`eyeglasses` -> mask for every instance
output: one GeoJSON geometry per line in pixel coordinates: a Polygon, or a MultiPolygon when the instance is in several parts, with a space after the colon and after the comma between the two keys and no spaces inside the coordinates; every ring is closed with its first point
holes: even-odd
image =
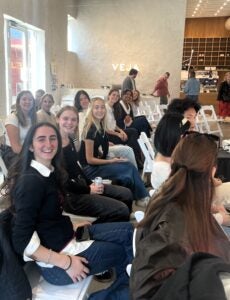
{"type": "Polygon", "coordinates": [[[183,135],[183,137],[185,137],[191,134],[193,134],[195,136],[204,136],[208,138],[209,140],[214,141],[217,145],[219,149],[220,146],[220,140],[219,136],[213,134],[203,133],[198,132],[194,131],[186,131],[183,135]]]}

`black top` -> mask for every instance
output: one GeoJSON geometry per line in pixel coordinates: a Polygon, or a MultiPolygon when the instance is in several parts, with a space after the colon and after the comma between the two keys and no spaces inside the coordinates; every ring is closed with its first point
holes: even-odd
{"type": "Polygon", "coordinates": [[[71,139],[70,142],[66,147],[63,147],[63,152],[65,167],[67,172],[69,176],[69,178],[67,186],[67,190],[70,192],[77,194],[89,194],[90,192],[90,188],[89,186],[92,182],[84,173],[81,168],[77,163],[79,159],[78,154],[76,150],[72,141],[71,139]]]}
{"type": "Polygon", "coordinates": [[[73,227],[69,217],[62,215],[62,195],[59,193],[54,171],[51,173],[49,177],[44,177],[34,168],[30,167],[23,175],[21,175],[12,194],[14,201],[16,213],[13,220],[12,233],[12,240],[14,248],[17,253],[22,254],[30,241],[34,231],[37,231],[41,244],[46,247],[58,252],[62,250],[73,237],[74,235],[73,227]]]}
{"type": "MultiPolygon", "coordinates": [[[[95,125],[93,123],[92,125],[88,131],[85,139],[93,140],[94,141],[94,145],[93,154],[95,158],[104,159],[106,159],[108,152],[109,147],[109,143],[107,135],[103,129],[99,131],[97,130],[95,125]]],[[[88,165],[88,163],[86,159],[85,146],[85,142],[83,141],[81,142],[80,155],[80,162],[82,166],[84,166],[88,165]]]]}
{"type": "Polygon", "coordinates": [[[124,109],[120,103],[121,102],[117,102],[114,106],[114,115],[116,122],[117,126],[122,129],[125,129],[125,125],[124,120],[127,115],[128,115],[133,119],[134,117],[132,108],[130,104],[128,104],[128,105],[130,109],[130,114],[127,114],[127,113],[124,109]]]}
{"type": "Polygon", "coordinates": [[[226,81],[225,81],[221,83],[219,90],[217,99],[220,100],[227,102],[230,102],[230,84],[226,81]]]}

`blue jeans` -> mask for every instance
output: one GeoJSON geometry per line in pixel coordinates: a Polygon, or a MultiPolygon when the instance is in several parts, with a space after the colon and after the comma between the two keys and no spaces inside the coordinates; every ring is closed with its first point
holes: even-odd
{"type": "Polygon", "coordinates": [[[117,163],[101,165],[94,165],[96,166],[89,165],[85,166],[84,169],[85,174],[91,179],[93,179],[98,176],[99,176],[105,179],[107,178],[112,180],[116,182],[116,184],[127,187],[128,188],[133,192],[134,199],[138,200],[139,199],[143,198],[149,195],[139,174],[138,171],[131,163],[127,162],[123,162],[121,163],[117,163]]]}
{"type": "MultiPolygon", "coordinates": [[[[95,240],[91,246],[84,251],[76,255],[78,256],[85,257],[89,262],[87,266],[90,270],[90,275],[98,273],[113,267],[116,269],[117,279],[112,286],[114,286],[120,277],[125,278],[127,277],[125,273],[126,267],[133,259],[132,243],[133,233],[133,227],[131,223],[122,222],[124,223],[107,223],[88,226],[89,233],[92,240],[95,240]]],[[[72,283],[72,280],[64,270],[58,267],[48,268],[39,267],[42,275],[49,283],[56,285],[66,285],[72,283]]],[[[107,292],[103,291],[104,295],[107,292]]],[[[103,299],[102,297],[97,299],[103,299]]]]}

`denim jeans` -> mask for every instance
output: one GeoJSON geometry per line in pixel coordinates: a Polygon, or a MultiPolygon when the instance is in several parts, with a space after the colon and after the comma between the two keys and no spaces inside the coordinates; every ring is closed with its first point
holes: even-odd
{"type": "Polygon", "coordinates": [[[84,171],[87,176],[91,179],[93,179],[98,176],[110,179],[116,182],[116,184],[127,187],[128,188],[133,192],[134,199],[137,200],[145,197],[149,195],[139,174],[138,171],[131,163],[127,162],[121,162],[123,163],[118,163],[99,165],[88,165],[84,167],[84,171]]]}
{"type": "MultiPolygon", "coordinates": [[[[89,248],[82,252],[77,254],[77,256],[85,257],[89,262],[87,266],[91,270],[89,275],[98,273],[113,267],[116,269],[117,279],[118,282],[120,277],[125,278],[126,266],[131,262],[133,258],[132,243],[133,232],[133,228],[132,224],[127,222],[121,223],[111,223],[97,224],[89,226],[88,227],[91,240],[95,240],[89,248]]],[[[63,269],[57,267],[49,268],[39,267],[41,271],[42,276],[50,283],[56,285],[66,285],[72,283],[72,279],[68,275],[63,269]]],[[[104,294],[107,293],[103,291],[104,294]]]]}

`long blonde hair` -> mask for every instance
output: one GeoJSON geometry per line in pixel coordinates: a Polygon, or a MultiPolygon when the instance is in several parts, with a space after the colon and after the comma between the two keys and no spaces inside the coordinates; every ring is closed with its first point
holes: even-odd
{"type": "Polygon", "coordinates": [[[92,98],[91,101],[90,105],[88,109],[82,134],[82,140],[86,138],[87,134],[87,133],[92,125],[95,125],[96,128],[99,133],[102,129],[105,132],[107,129],[107,116],[106,105],[105,108],[105,114],[104,118],[100,121],[95,118],[93,114],[93,109],[96,101],[100,101],[104,103],[105,106],[105,100],[99,97],[94,97],[96,98],[92,98]]]}

